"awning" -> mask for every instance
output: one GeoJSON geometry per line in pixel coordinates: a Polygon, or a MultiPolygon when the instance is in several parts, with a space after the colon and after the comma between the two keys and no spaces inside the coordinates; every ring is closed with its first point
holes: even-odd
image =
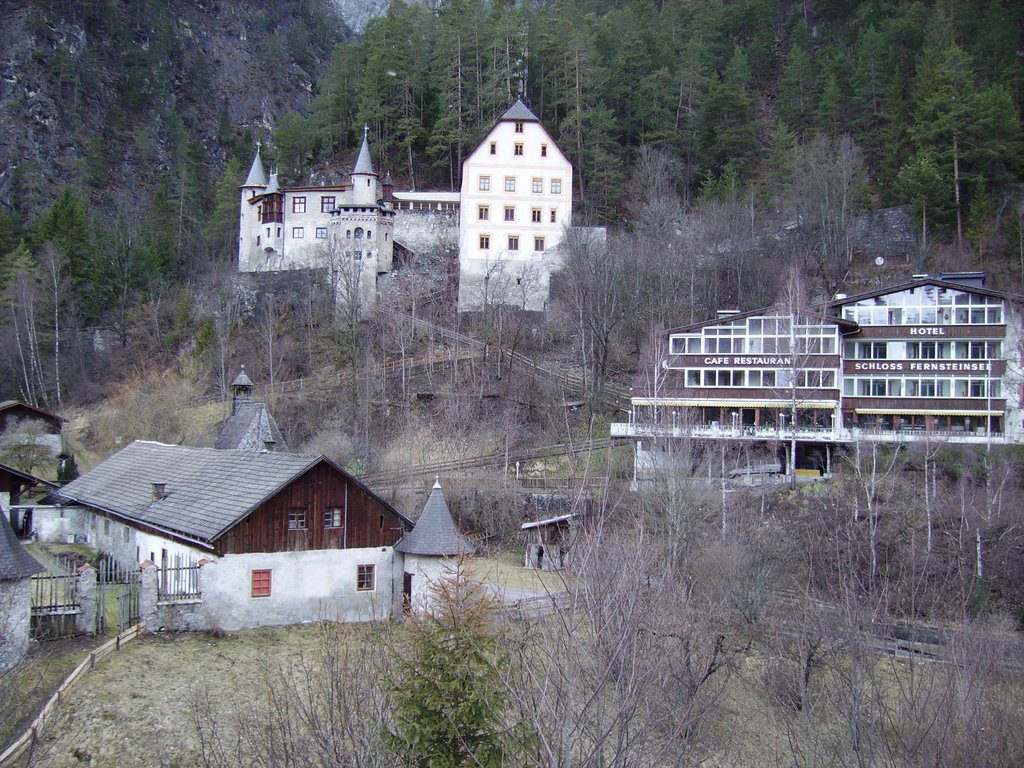
{"type": "MultiPolygon", "coordinates": [[[[754,408],[788,410],[792,408],[792,403],[784,401],[753,400],[749,401],[720,401],[656,398],[633,398],[633,405],[638,406],[671,407],[745,408],[754,408]]],[[[820,409],[835,410],[838,406],[838,401],[801,401],[795,406],[799,409],[820,409]]]]}
{"type": "Polygon", "coordinates": [[[963,416],[967,417],[980,416],[1000,416],[1005,415],[1003,411],[996,410],[984,411],[986,410],[969,411],[957,410],[949,411],[914,409],[855,409],[855,413],[869,415],[909,415],[932,416],[963,416]]]}

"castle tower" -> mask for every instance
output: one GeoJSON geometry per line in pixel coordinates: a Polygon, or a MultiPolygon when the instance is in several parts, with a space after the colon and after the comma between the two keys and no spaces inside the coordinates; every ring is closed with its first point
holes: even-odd
{"type": "Polygon", "coordinates": [[[268,180],[261,156],[261,144],[257,141],[256,152],[249,173],[244,183],[240,188],[239,247],[239,270],[248,270],[254,255],[249,244],[254,244],[260,233],[260,216],[258,207],[254,209],[250,201],[255,197],[263,194],[268,184],[268,180]]]}
{"type": "Polygon", "coordinates": [[[379,187],[379,175],[374,171],[368,143],[368,126],[364,125],[364,136],[354,168],[351,176],[353,192],[353,203],[358,206],[375,206],[381,197],[379,187]]]}

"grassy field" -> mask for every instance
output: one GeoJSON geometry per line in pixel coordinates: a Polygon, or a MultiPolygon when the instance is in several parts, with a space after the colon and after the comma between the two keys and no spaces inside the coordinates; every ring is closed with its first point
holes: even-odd
{"type": "Polygon", "coordinates": [[[73,688],[44,731],[32,764],[36,766],[152,767],[193,766],[197,764],[198,744],[189,706],[195,692],[206,686],[217,710],[227,718],[258,694],[260,674],[267,664],[285,663],[314,647],[317,637],[314,626],[305,625],[234,633],[219,638],[201,634],[150,635],[129,643],[100,662],[95,670],[73,688]]]}

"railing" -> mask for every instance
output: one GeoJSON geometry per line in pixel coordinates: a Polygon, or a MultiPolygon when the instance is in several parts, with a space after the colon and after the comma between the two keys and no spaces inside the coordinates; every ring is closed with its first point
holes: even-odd
{"type": "Polygon", "coordinates": [[[889,430],[861,428],[799,427],[764,427],[742,426],[733,427],[713,424],[697,425],[648,424],[631,422],[617,422],[610,425],[610,437],[655,437],[683,438],[687,437],[742,440],[779,441],[796,439],[823,442],[855,442],[861,440],[872,442],[923,442],[928,440],[978,444],[990,442],[1000,444],[1024,442],[1024,436],[997,432],[971,432],[955,430],[927,430],[920,428],[906,428],[889,430]]]}
{"type": "Polygon", "coordinates": [[[157,598],[159,602],[194,600],[202,600],[202,593],[200,587],[200,564],[194,563],[185,566],[179,561],[173,566],[159,568],[157,582],[157,598]]]}
{"type": "Polygon", "coordinates": [[[78,577],[74,574],[55,575],[47,574],[40,574],[32,577],[32,595],[31,604],[33,614],[58,613],[71,613],[76,612],[81,608],[77,592],[78,577]]]}

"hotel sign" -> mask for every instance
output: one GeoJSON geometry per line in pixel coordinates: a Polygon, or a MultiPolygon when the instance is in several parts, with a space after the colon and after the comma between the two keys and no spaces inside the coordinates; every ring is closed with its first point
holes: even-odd
{"type": "Polygon", "coordinates": [[[870,372],[925,373],[969,373],[987,372],[1000,373],[994,370],[996,366],[989,361],[914,360],[910,361],[892,360],[863,360],[861,361],[847,361],[845,367],[847,373],[870,372]]]}

